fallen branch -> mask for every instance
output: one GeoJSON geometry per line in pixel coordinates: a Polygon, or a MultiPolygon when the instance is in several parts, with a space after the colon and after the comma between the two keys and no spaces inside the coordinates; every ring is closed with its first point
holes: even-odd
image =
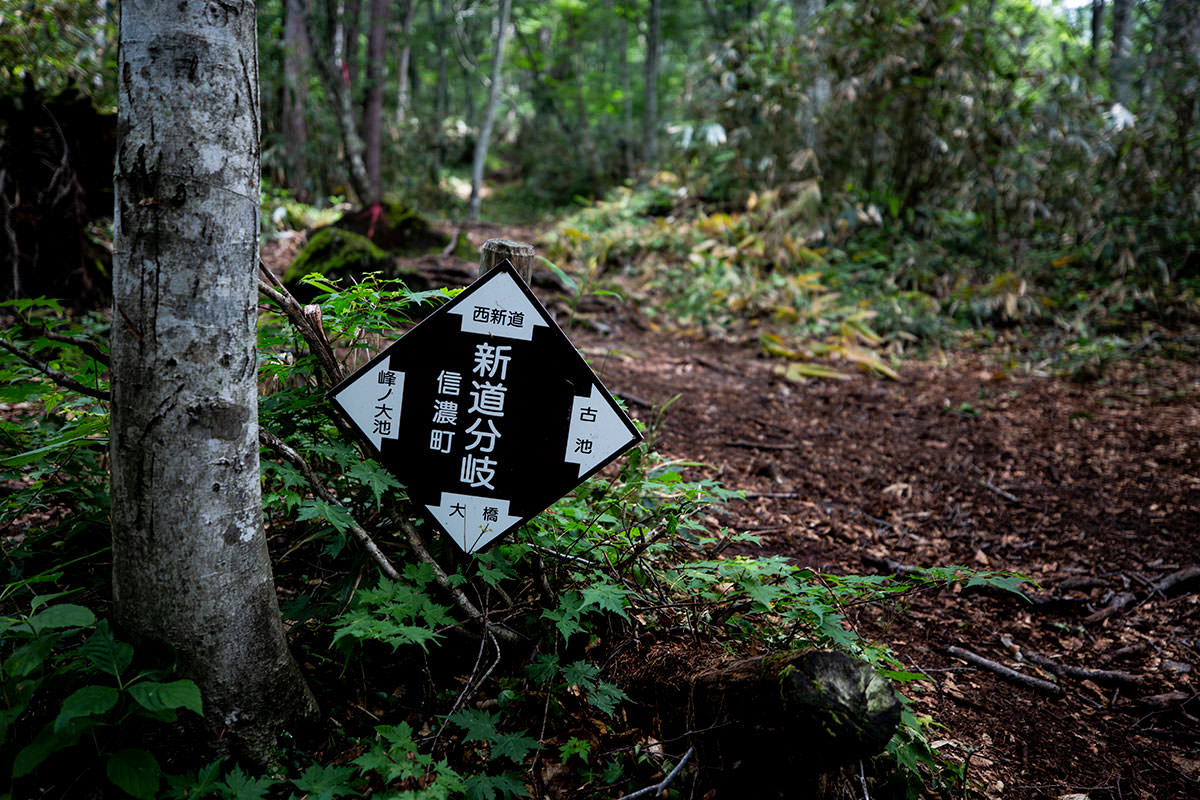
{"type": "Polygon", "coordinates": [[[1120,671],[1091,669],[1060,664],[1045,656],[1023,650],[1022,656],[1025,660],[1045,668],[1052,673],[1059,676],[1066,676],[1082,680],[1090,680],[1098,683],[1117,684],[1140,686],[1143,682],[1142,678],[1120,671]]]}
{"type": "Polygon", "coordinates": [[[482,624],[487,632],[492,632],[499,638],[509,642],[514,642],[520,639],[519,634],[508,628],[493,625],[484,613],[478,610],[462,590],[452,582],[447,574],[427,550],[415,526],[411,521],[401,520],[400,527],[410,548],[419,559],[430,567],[438,584],[451,596],[460,609],[482,624]]]}
{"type": "Polygon", "coordinates": [[[1200,566],[1191,566],[1177,571],[1161,579],[1153,585],[1154,591],[1165,594],[1172,591],[1189,591],[1193,584],[1200,588],[1200,566]]]}
{"type": "Polygon", "coordinates": [[[1013,683],[1018,684],[1053,697],[1059,697],[1062,693],[1062,689],[1054,683],[1023,674],[1003,665],[997,663],[972,652],[954,646],[946,647],[945,652],[954,657],[990,671],[1013,683]]]}
{"type": "Polygon", "coordinates": [[[325,372],[329,385],[339,384],[343,376],[341,368],[334,355],[332,346],[322,326],[320,307],[315,305],[303,307],[263,262],[259,261],[260,274],[259,291],[274,302],[303,337],[325,372]]]}
{"type": "MultiPolygon", "coordinates": [[[[318,496],[326,502],[340,508],[344,508],[333,493],[321,482],[306,459],[297,451],[269,432],[260,427],[259,438],[261,442],[300,470],[318,496]]],[[[383,573],[392,580],[400,580],[401,576],[366,531],[357,525],[351,523],[349,530],[378,565],[383,573]]]]}
{"type": "Polygon", "coordinates": [[[50,331],[42,331],[39,335],[51,340],[72,345],[78,348],[85,354],[107,367],[110,363],[108,354],[102,351],[95,342],[85,337],[62,334],[50,331]]]}
{"type": "Polygon", "coordinates": [[[3,339],[0,339],[0,346],[7,350],[31,367],[45,375],[55,383],[63,387],[104,402],[111,402],[111,396],[109,392],[88,387],[71,378],[64,373],[53,369],[47,364],[36,359],[22,350],[3,339]]]}
{"type": "Polygon", "coordinates": [[[792,450],[799,449],[801,445],[794,443],[762,443],[743,441],[727,441],[725,446],[749,449],[770,450],[792,450]]]}
{"type": "Polygon", "coordinates": [[[1024,501],[1011,493],[994,485],[990,482],[985,480],[980,482],[984,487],[1006,500],[1019,505],[1027,505],[1024,501]]]}
{"type": "Polygon", "coordinates": [[[665,778],[657,784],[642,789],[627,795],[622,796],[619,800],[632,800],[649,795],[656,796],[665,791],[669,785],[681,771],[694,752],[694,747],[689,749],[665,778]]]}

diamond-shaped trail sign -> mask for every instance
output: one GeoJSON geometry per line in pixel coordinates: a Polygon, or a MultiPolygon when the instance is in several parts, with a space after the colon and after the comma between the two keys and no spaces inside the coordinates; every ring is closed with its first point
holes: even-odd
{"type": "Polygon", "coordinates": [[[406,485],[409,496],[448,536],[467,552],[474,552],[531,519],[643,438],[509,262],[503,261],[329,392],[332,401],[369,443],[380,462],[406,485]]]}

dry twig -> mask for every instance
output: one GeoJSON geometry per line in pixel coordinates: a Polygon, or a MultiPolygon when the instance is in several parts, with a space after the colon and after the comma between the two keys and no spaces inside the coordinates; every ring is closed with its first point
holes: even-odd
{"type": "Polygon", "coordinates": [[[0,338],[0,346],[7,350],[36,370],[44,374],[55,383],[63,387],[104,402],[111,402],[111,396],[109,392],[85,386],[67,375],[34,358],[19,348],[0,338]]]}
{"type": "MultiPolygon", "coordinates": [[[[333,493],[319,480],[311,466],[303,456],[280,439],[264,429],[260,428],[259,439],[264,444],[300,470],[316,494],[328,503],[340,508],[344,508],[333,493]]],[[[401,576],[386,556],[378,547],[368,533],[357,525],[353,524],[349,526],[351,532],[377,564],[386,576],[393,580],[400,580],[401,576]]]]}
{"type": "Polygon", "coordinates": [[[677,776],[694,752],[694,747],[689,749],[665,778],[657,784],[642,789],[627,795],[622,796],[619,800],[635,800],[635,798],[650,796],[656,796],[662,793],[677,776]]]}
{"type": "Polygon", "coordinates": [[[1061,696],[1063,690],[1054,683],[1023,674],[969,651],[954,646],[946,647],[946,652],[950,655],[990,671],[1013,683],[1018,684],[1053,697],[1061,696]]]}

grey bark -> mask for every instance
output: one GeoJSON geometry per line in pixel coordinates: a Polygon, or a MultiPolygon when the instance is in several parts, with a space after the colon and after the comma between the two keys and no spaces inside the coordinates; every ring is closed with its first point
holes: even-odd
{"type": "Polygon", "coordinates": [[[367,175],[367,183],[370,196],[363,199],[365,205],[371,205],[380,201],[383,192],[382,177],[382,120],[383,98],[386,63],[388,0],[371,0],[370,9],[366,71],[367,88],[363,122],[364,142],[364,165],[367,175]]]}
{"type": "Polygon", "coordinates": [[[282,125],[287,173],[287,185],[301,201],[308,201],[308,173],[305,153],[307,140],[305,110],[308,104],[308,85],[306,73],[310,52],[305,22],[306,0],[286,0],[285,15],[285,30],[284,87],[282,107],[282,125]]]}
{"type": "Polygon", "coordinates": [[[406,121],[411,101],[410,82],[410,72],[412,48],[411,35],[418,0],[407,0],[406,8],[401,29],[402,44],[397,67],[397,99],[396,122],[398,126],[403,126],[406,121]]]}
{"type": "Polygon", "coordinates": [[[1109,65],[1109,78],[1114,101],[1128,107],[1129,97],[1130,73],[1128,59],[1130,46],[1131,8],[1131,0],[1113,0],[1112,9],[1112,24],[1111,51],[1109,65]]]}
{"type": "Polygon", "coordinates": [[[121,8],[112,349],[111,469],[113,586],[117,623],[142,644],[160,643],[175,652],[181,671],[199,684],[210,729],[245,757],[264,758],[280,726],[315,715],[315,703],[285,643],[262,522],[258,449],[255,327],[259,221],[260,155],[255,7],[251,0],[206,4],[126,0],[121,8]]]}
{"type": "Polygon", "coordinates": [[[1103,23],[1105,0],[1092,0],[1091,13],[1091,32],[1089,56],[1089,68],[1094,78],[1098,73],[1098,59],[1103,39],[1103,23]]]}
{"type": "Polygon", "coordinates": [[[500,5],[493,52],[491,75],[485,109],[476,141],[471,173],[471,192],[468,210],[468,219],[472,221],[478,220],[480,211],[483,174],[502,83],[503,62],[512,4],[512,0],[500,0],[500,5]]]}
{"type": "Polygon", "coordinates": [[[661,0],[650,0],[650,4],[644,68],[645,82],[644,121],[644,144],[643,149],[644,159],[648,167],[653,167],[657,160],[658,101],[659,50],[661,33],[661,0]]]}
{"type": "MultiPolygon", "coordinates": [[[[369,180],[363,157],[364,145],[359,133],[353,106],[350,58],[345,51],[344,17],[345,9],[339,4],[335,5],[333,0],[324,0],[329,34],[324,52],[314,54],[313,60],[326,92],[333,102],[333,112],[342,139],[351,187],[361,204],[368,202],[371,193],[369,180]]],[[[310,42],[316,42],[315,29],[311,19],[306,18],[310,42]]]]}
{"type": "Polygon", "coordinates": [[[623,100],[622,117],[623,122],[621,138],[627,176],[632,177],[635,171],[634,156],[634,145],[635,137],[632,86],[629,65],[630,14],[627,0],[623,0],[621,11],[619,58],[618,68],[623,100]]]}
{"type": "Polygon", "coordinates": [[[482,276],[505,260],[509,261],[522,277],[528,285],[531,281],[532,271],[535,258],[535,249],[532,244],[497,238],[486,240],[481,249],[480,259],[477,275],[482,276]]]}

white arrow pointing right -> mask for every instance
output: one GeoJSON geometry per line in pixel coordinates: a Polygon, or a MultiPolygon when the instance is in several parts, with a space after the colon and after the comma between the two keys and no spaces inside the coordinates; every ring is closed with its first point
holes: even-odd
{"type": "Polygon", "coordinates": [[[619,415],[602,395],[599,387],[593,382],[590,397],[574,397],[564,461],[580,465],[578,475],[582,476],[636,439],[619,415]]]}

